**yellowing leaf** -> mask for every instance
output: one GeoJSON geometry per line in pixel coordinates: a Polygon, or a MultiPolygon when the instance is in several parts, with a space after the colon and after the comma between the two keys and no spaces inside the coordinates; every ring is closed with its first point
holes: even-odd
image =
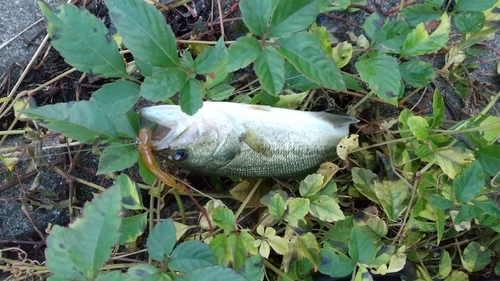
{"type": "Polygon", "coordinates": [[[358,142],[359,135],[355,134],[352,134],[343,138],[337,146],[337,153],[339,157],[343,160],[347,160],[347,155],[353,150],[359,147],[359,140],[358,142]]]}
{"type": "Polygon", "coordinates": [[[435,156],[439,166],[440,166],[444,173],[450,177],[450,178],[455,179],[456,175],[475,160],[473,153],[466,149],[457,147],[453,147],[444,150],[440,150],[436,151],[435,156]]]}
{"type": "MultiPolygon", "coordinates": [[[[234,188],[230,190],[230,193],[233,197],[241,202],[244,202],[246,198],[250,193],[257,180],[255,179],[247,179],[237,184],[234,188]]],[[[260,199],[270,190],[270,186],[263,181],[256,190],[253,195],[248,202],[248,206],[256,206],[260,204],[260,199]]]]}
{"type": "Polygon", "coordinates": [[[323,182],[322,186],[324,187],[331,179],[337,172],[339,169],[339,167],[335,164],[330,162],[326,162],[321,164],[316,173],[319,174],[323,175],[323,182]]]}
{"type": "Polygon", "coordinates": [[[288,246],[287,242],[284,238],[277,236],[272,236],[267,239],[267,241],[273,250],[277,253],[281,255],[283,255],[287,253],[288,251],[288,246]]]}
{"type": "Polygon", "coordinates": [[[352,57],[353,52],[352,45],[351,43],[346,42],[342,42],[333,48],[332,53],[333,58],[337,63],[340,68],[348,64],[352,57]]]}

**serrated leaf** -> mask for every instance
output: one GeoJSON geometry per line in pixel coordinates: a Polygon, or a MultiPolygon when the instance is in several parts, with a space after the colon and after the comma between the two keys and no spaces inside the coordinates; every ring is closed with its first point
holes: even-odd
{"type": "Polygon", "coordinates": [[[474,159],[474,155],[468,150],[458,147],[452,147],[450,148],[436,151],[435,156],[439,166],[440,166],[444,173],[450,177],[450,178],[455,179],[456,175],[466,166],[471,163],[474,159]]]}
{"type": "Polygon", "coordinates": [[[310,213],[314,216],[323,221],[330,222],[338,221],[346,218],[340,208],[339,204],[332,198],[326,195],[320,195],[317,199],[311,202],[310,207],[310,213]]]}
{"type": "Polygon", "coordinates": [[[302,197],[311,197],[317,193],[323,186],[323,180],[324,176],[322,174],[318,174],[314,173],[316,174],[311,174],[307,176],[304,180],[301,181],[299,187],[299,191],[302,197]]]}
{"type": "Polygon", "coordinates": [[[111,83],[104,84],[101,88],[93,93],[90,100],[102,109],[109,117],[121,115],[125,114],[132,109],[140,97],[139,92],[140,88],[139,85],[133,82],[121,80],[118,80],[111,83]]]}
{"type": "Polygon", "coordinates": [[[299,246],[298,247],[298,251],[300,255],[306,258],[311,262],[316,272],[318,270],[321,263],[321,258],[319,246],[317,242],[314,234],[310,232],[305,234],[298,237],[299,246]]]}
{"type": "Polygon", "coordinates": [[[105,148],[102,154],[99,159],[99,166],[96,174],[105,174],[123,170],[132,166],[138,161],[139,155],[138,151],[136,147],[132,145],[125,145],[118,143],[105,148]]]}
{"type": "Polygon", "coordinates": [[[204,95],[201,88],[200,82],[194,79],[189,79],[180,90],[180,102],[181,110],[185,113],[189,115],[194,115],[203,105],[203,97],[204,95]]]}
{"type": "Polygon", "coordinates": [[[384,180],[383,182],[376,180],[374,182],[375,186],[374,190],[377,197],[379,201],[383,207],[384,211],[390,220],[397,221],[399,217],[402,213],[407,207],[406,202],[410,194],[409,190],[405,183],[401,180],[395,181],[388,181],[384,180]]]}
{"type": "Polygon", "coordinates": [[[465,248],[461,257],[463,267],[470,272],[476,272],[482,269],[490,263],[490,257],[493,253],[487,246],[474,241],[470,243],[465,248]]]}
{"type": "Polygon", "coordinates": [[[419,140],[426,140],[429,134],[429,125],[428,123],[423,117],[419,116],[412,116],[408,118],[407,123],[414,136],[419,140]]]}
{"type": "Polygon", "coordinates": [[[221,228],[225,230],[230,232],[235,230],[235,219],[234,215],[232,211],[224,207],[217,207],[214,211],[212,215],[213,221],[221,228]]]}
{"type": "MultiPolygon", "coordinates": [[[[247,66],[252,62],[256,60],[261,50],[258,40],[253,37],[243,37],[238,39],[235,43],[231,44],[228,49],[228,60],[227,71],[232,72],[247,66]]],[[[263,2],[269,2],[268,0],[263,2]]],[[[248,0],[244,2],[249,2],[248,0]]],[[[241,2],[240,5],[241,8],[241,2]]]]}
{"type": "Polygon", "coordinates": [[[288,249],[289,250],[287,241],[283,238],[278,236],[272,236],[267,238],[267,241],[272,249],[277,253],[281,255],[288,253],[288,249]]]}
{"type": "Polygon", "coordinates": [[[178,68],[170,68],[157,72],[150,77],[146,77],[140,88],[140,95],[145,98],[154,102],[165,101],[171,97],[179,91],[185,84],[188,78],[188,76],[186,72],[178,68]]]}
{"type": "Polygon", "coordinates": [[[459,202],[469,202],[474,196],[479,195],[485,184],[486,179],[486,175],[480,163],[476,159],[472,164],[468,166],[459,173],[455,179],[453,185],[453,189],[456,197],[459,202]]]}
{"type": "Polygon", "coordinates": [[[375,193],[373,181],[378,176],[370,170],[356,167],[351,170],[352,177],[354,184],[355,188],[362,194],[373,202],[378,203],[379,201],[375,193]]]}
{"type": "Polygon", "coordinates": [[[122,219],[122,224],[120,230],[121,234],[118,244],[122,244],[134,242],[140,235],[142,235],[147,224],[147,217],[148,213],[147,212],[122,219]]]}
{"type": "Polygon", "coordinates": [[[111,271],[107,272],[103,272],[99,273],[95,281],[132,281],[132,279],[130,277],[119,271],[111,271]]]}
{"type": "Polygon", "coordinates": [[[123,59],[118,51],[118,47],[116,43],[109,32],[101,21],[84,9],[78,9],[76,6],[68,4],[60,6],[53,13],[44,2],[38,2],[42,12],[49,22],[47,27],[47,31],[52,40],[52,44],[65,59],[67,63],[75,67],[81,71],[94,75],[106,77],[128,77],[123,59]]]}
{"type": "Polygon", "coordinates": [[[208,245],[199,241],[186,241],[177,246],[171,254],[169,262],[169,269],[186,273],[190,272],[199,268],[205,268],[217,264],[214,252],[210,248],[208,245]]]}
{"type": "Polygon", "coordinates": [[[210,92],[207,93],[207,97],[209,100],[220,101],[226,100],[232,95],[233,95],[235,88],[226,84],[221,84],[223,85],[218,85],[208,91],[210,92]]]}
{"type": "Polygon", "coordinates": [[[336,253],[331,246],[326,246],[320,249],[321,255],[321,265],[319,271],[324,274],[328,275],[331,277],[342,277],[347,276],[352,273],[355,267],[355,263],[347,256],[340,252],[336,253]]]}
{"type": "Polygon", "coordinates": [[[279,193],[276,193],[270,200],[268,205],[269,211],[269,212],[273,217],[273,218],[278,220],[279,219],[284,215],[285,207],[285,203],[283,199],[279,193]]]}
{"type": "Polygon", "coordinates": [[[433,68],[432,64],[418,60],[411,60],[411,61],[400,64],[400,70],[401,76],[404,82],[415,88],[422,87],[426,86],[428,84],[436,77],[436,73],[433,68]]]}
{"type": "Polygon", "coordinates": [[[114,127],[104,112],[98,106],[91,102],[87,101],[80,101],[78,102],[61,103],[25,110],[23,113],[35,119],[39,120],[42,125],[54,131],[62,133],[67,136],[85,143],[92,143],[98,140],[107,141],[117,141],[118,134],[114,127]]]}
{"type": "Polygon", "coordinates": [[[497,3],[498,3],[498,0],[484,0],[476,2],[463,0],[457,1],[457,2],[454,8],[454,9],[458,11],[484,11],[492,7],[497,3]]]}
{"type": "Polygon", "coordinates": [[[304,198],[291,198],[287,203],[288,214],[285,215],[284,220],[290,222],[290,221],[303,219],[306,214],[308,213],[309,209],[310,202],[308,199],[304,198]]]}
{"type": "Polygon", "coordinates": [[[402,10],[402,15],[405,20],[414,26],[415,26],[421,23],[432,22],[430,21],[438,20],[441,16],[441,12],[440,8],[433,5],[423,4],[414,4],[416,5],[411,5],[402,10]]]}
{"type": "Polygon", "coordinates": [[[375,254],[375,246],[373,242],[368,235],[361,230],[356,228],[352,228],[349,246],[349,254],[353,261],[364,263],[366,263],[373,259],[375,254]]]}
{"type": "Polygon", "coordinates": [[[264,266],[263,259],[261,256],[257,255],[256,256],[252,256],[248,258],[238,272],[240,274],[244,276],[249,281],[260,281],[264,279],[264,266]]]}
{"type": "Polygon", "coordinates": [[[111,248],[118,242],[120,235],[119,229],[121,221],[119,214],[121,210],[121,192],[119,187],[111,187],[100,195],[84,206],[83,215],[74,222],[65,228],[56,225],[52,229],[47,241],[47,248],[45,251],[47,261],[46,266],[52,273],[54,277],[79,280],[95,278],[101,266],[111,256],[111,248]]]}
{"type": "Polygon", "coordinates": [[[485,21],[485,17],[483,13],[478,11],[465,11],[467,12],[457,13],[453,18],[456,28],[462,32],[471,33],[480,31],[484,26],[485,21]]]}
{"type": "Polygon", "coordinates": [[[255,71],[263,88],[271,95],[276,96],[280,93],[283,87],[284,83],[284,59],[278,53],[274,47],[269,46],[263,51],[262,51],[255,61],[254,66],[255,71]]]}
{"type": "Polygon", "coordinates": [[[153,266],[146,264],[138,264],[138,265],[131,267],[127,270],[127,275],[131,277],[133,281],[147,280],[147,281],[151,280],[151,281],[155,280],[156,281],[159,275],[159,269],[153,266]]]}
{"type": "Polygon", "coordinates": [[[409,24],[405,22],[396,20],[387,22],[378,32],[374,34],[372,45],[372,48],[381,52],[387,53],[400,54],[403,43],[408,34],[412,30],[409,24]]]}
{"type": "Polygon", "coordinates": [[[176,242],[176,230],[174,225],[172,219],[167,219],[155,225],[155,226],[149,235],[147,241],[148,253],[151,258],[157,261],[163,261],[172,251],[176,242]]]}
{"type": "Polygon", "coordinates": [[[402,52],[402,56],[405,57],[416,56],[430,53],[435,52],[441,49],[449,40],[450,26],[448,16],[445,12],[441,17],[441,23],[431,35],[427,32],[423,23],[420,24],[414,29],[409,33],[403,45],[402,52]]]}
{"type": "Polygon", "coordinates": [[[118,176],[114,184],[120,187],[122,191],[122,203],[124,208],[131,210],[141,210],[145,209],[142,202],[142,196],[136,183],[131,180],[126,174],[122,174],[118,176]]]}
{"type": "Polygon", "coordinates": [[[321,47],[321,43],[312,35],[306,32],[299,32],[293,36],[280,39],[277,43],[279,46],[279,53],[283,56],[299,71],[311,80],[329,88],[340,90],[346,90],[345,85],[341,75],[339,68],[331,56],[328,55],[325,50],[321,47]]]}
{"type": "Polygon", "coordinates": [[[257,0],[259,1],[251,0],[243,0],[239,3],[239,7],[242,14],[242,20],[252,33],[262,36],[267,30],[268,23],[270,19],[273,7],[271,1],[263,0],[257,0]]]}
{"type": "Polygon", "coordinates": [[[279,1],[274,9],[269,30],[269,36],[277,38],[281,37],[285,37],[293,33],[304,30],[312,24],[315,20],[320,11],[320,3],[324,1],[317,0],[313,1],[309,0],[294,0],[293,5],[291,5],[286,1],[279,1]]]}
{"type": "MultiPolygon", "coordinates": [[[[218,235],[210,241],[210,248],[215,252],[215,256],[217,260],[217,263],[222,265],[227,266],[232,264],[235,269],[239,269],[243,265],[245,260],[247,256],[247,248],[248,244],[243,237],[233,233],[227,237],[224,235],[218,235]]],[[[252,238],[251,247],[253,247],[254,241],[252,238]]]]}
{"type": "Polygon", "coordinates": [[[202,53],[197,56],[194,62],[194,69],[197,74],[204,74],[215,73],[220,68],[225,68],[227,64],[228,54],[227,48],[225,47],[223,37],[221,37],[218,41],[216,45],[204,49],[202,53]]]}
{"type": "Polygon", "coordinates": [[[496,176],[500,170],[500,145],[492,145],[480,149],[476,151],[476,155],[477,159],[480,163],[484,170],[491,176],[496,176]]]}
{"type": "Polygon", "coordinates": [[[357,69],[362,80],[368,83],[370,88],[378,97],[395,105],[397,104],[399,94],[401,85],[401,76],[398,70],[399,66],[395,58],[382,53],[378,53],[370,52],[361,57],[355,65],[356,69],[357,69]]]}
{"type": "Polygon", "coordinates": [[[210,265],[212,266],[207,266],[190,271],[185,275],[176,277],[176,280],[183,281],[190,281],[211,280],[220,280],[243,281],[249,281],[241,275],[236,273],[233,269],[220,266],[216,265],[210,265]]]}
{"type": "Polygon", "coordinates": [[[109,10],[109,14],[120,35],[122,36],[124,44],[129,48],[134,56],[153,66],[164,67],[174,67],[179,66],[179,60],[177,50],[177,42],[175,36],[170,27],[165,22],[163,15],[152,5],[140,0],[129,0],[125,2],[121,0],[105,0],[105,4],[109,10]]]}

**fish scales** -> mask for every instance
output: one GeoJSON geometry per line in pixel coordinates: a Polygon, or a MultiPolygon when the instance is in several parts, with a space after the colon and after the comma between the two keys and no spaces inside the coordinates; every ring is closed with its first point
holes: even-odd
{"type": "Polygon", "coordinates": [[[354,118],[320,112],[308,112],[275,108],[265,106],[218,102],[205,102],[202,108],[193,117],[182,113],[178,106],[170,105],[155,106],[142,109],[140,113],[143,117],[155,122],[158,126],[153,133],[152,147],[177,166],[199,174],[238,177],[298,177],[312,171],[322,163],[334,159],[336,147],[341,138],[348,134],[349,125],[358,121],[354,118]]]}

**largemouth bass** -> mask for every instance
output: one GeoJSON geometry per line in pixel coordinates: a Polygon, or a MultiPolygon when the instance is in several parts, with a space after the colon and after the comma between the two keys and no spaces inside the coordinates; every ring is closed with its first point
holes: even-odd
{"type": "Polygon", "coordinates": [[[154,131],[151,143],[153,150],[160,155],[164,156],[175,165],[197,174],[233,177],[262,177],[295,178],[314,171],[321,163],[335,159],[336,146],[342,138],[348,134],[350,124],[359,122],[354,118],[321,112],[308,112],[276,108],[267,106],[222,102],[204,102],[203,107],[194,115],[190,116],[182,112],[178,105],[162,105],[143,108],[139,112],[142,117],[154,122],[158,125],[154,131]]]}

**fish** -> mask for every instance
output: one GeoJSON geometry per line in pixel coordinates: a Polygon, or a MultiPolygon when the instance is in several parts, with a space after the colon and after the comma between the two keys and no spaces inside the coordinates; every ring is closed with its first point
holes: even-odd
{"type": "Polygon", "coordinates": [[[158,126],[153,130],[151,145],[154,153],[165,158],[179,168],[195,174],[248,178],[254,177],[265,178],[298,178],[312,172],[321,164],[336,159],[336,146],[342,138],[348,135],[350,125],[359,121],[355,118],[323,112],[310,112],[278,108],[268,106],[226,102],[214,102],[206,101],[201,108],[192,116],[185,114],[178,105],[159,105],[142,108],[138,111],[142,118],[154,122],[158,126]]]}

